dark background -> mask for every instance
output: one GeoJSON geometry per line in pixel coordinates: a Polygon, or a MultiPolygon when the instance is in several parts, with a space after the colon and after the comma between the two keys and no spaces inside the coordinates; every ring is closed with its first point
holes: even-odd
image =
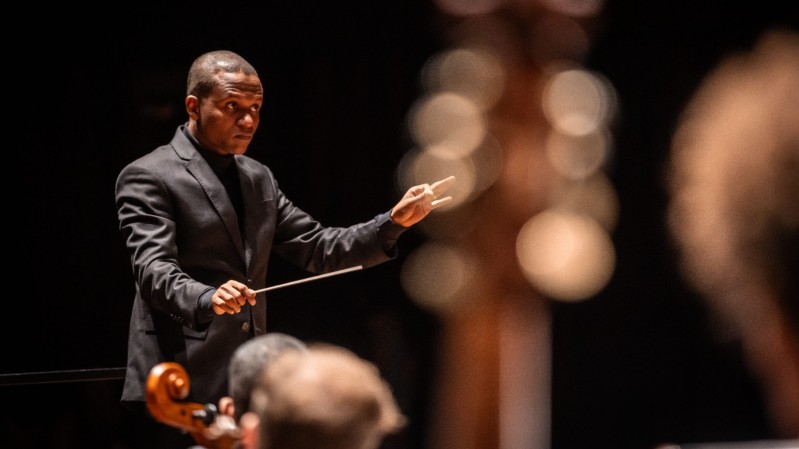
{"type": "MultiPolygon", "coordinates": [[[[203,5],[188,2],[156,7],[126,3],[109,10],[23,6],[6,20],[26,32],[6,38],[6,127],[7,210],[6,277],[1,374],[59,372],[68,377],[76,370],[124,367],[133,285],[127,256],[117,226],[113,194],[116,175],[125,164],[171,138],[176,126],[185,120],[183,105],[186,72],[193,59],[204,51],[223,48],[239,52],[259,70],[267,92],[261,126],[248,154],[272,167],[288,197],[325,224],[342,226],[365,220],[389,208],[398,199],[393,170],[412,145],[403,122],[410,107],[422,92],[418,74],[426,59],[445,46],[437,9],[428,1],[372,2],[350,0],[319,4],[296,2],[203,5]]],[[[664,227],[663,169],[676,117],[702,76],[728,52],[749,47],[764,29],[776,25],[797,28],[797,11],[793,2],[658,1],[650,2],[609,1],[585,65],[606,75],[619,93],[621,115],[615,130],[616,149],[609,173],[620,197],[621,217],[614,238],[620,262],[608,288],[592,300],[576,304],[554,304],[552,448],[650,448],[659,443],[757,439],[773,437],[758,392],[735,347],[712,338],[701,302],[679,279],[664,227]]],[[[402,236],[400,260],[367,270],[271,293],[268,328],[311,340],[339,343],[376,362],[391,383],[413,425],[393,446],[422,449],[437,345],[438,319],[406,298],[398,282],[402,259],[425,238],[415,229],[402,236]]],[[[0,446],[7,448],[126,448],[131,437],[118,408],[121,379],[0,386],[0,446]]],[[[307,275],[276,260],[269,275],[274,284],[307,275]]]]}

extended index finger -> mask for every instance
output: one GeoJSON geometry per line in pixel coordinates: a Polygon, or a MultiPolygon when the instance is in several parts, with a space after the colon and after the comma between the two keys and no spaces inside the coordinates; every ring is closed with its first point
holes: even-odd
{"type": "Polygon", "coordinates": [[[454,184],[456,180],[455,176],[450,176],[446,178],[438,181],[431,184],[431,188],[433,191],[435,196],[438,197],[444,193],[454,184]]]}

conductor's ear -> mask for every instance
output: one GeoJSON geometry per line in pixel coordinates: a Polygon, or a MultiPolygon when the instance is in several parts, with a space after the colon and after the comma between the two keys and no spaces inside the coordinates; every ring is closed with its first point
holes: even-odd
{"type": "Polygon", "coordinates": [[[191,119],[195,120],[198,118],[199,100],[196,96],[192,95],[186,96],[185,103],[186,111],[191,119]]]}

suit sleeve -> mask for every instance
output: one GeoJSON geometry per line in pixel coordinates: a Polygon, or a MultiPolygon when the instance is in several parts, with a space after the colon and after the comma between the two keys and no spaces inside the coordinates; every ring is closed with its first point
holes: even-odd
{"type": "Polygon", "coordinates": [[[278,190],[278,219],[273,250],[281,256],[312,273],[322,273],[362,265],[366,268],[377,265],[397,257],[397,239],[406,229],[392,222],[388,212],[381,213],[368,221],[347,227],[326,227],[296,206],[278,190]]]}
{"type": "MultiPolygon", "coordinates": [[[[116,183],[115,195],[120,229],[130,254],[133,274],[141,296],[150,306],[166,314],[179,323],[195,329],[207,323],[210,310],[197,310],[201,296],[214,288],[194,280],[181,269],[178,260],[175,214],[166,186],[155,174],[141,167],[130,165],[121,171],[116,183]]],[[[205,308],[211,309],[206,303],[205,308]]]]}

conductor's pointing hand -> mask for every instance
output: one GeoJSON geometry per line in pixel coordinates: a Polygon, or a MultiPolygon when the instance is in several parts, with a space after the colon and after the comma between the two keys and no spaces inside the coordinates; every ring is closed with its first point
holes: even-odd
{"type": "Polygon", "coordinates": [[[408,227],[412,226],[420,221],[429,214],[432,210],[445,204],[452,200],[452,196],[443,196],[446,191],[453,185],[456,179],[453,175],[446,178],[430,184],[425,183],[411,187],[394,207],[391,212],[391,219],[397,224],[404,227],[408,227]]]}

